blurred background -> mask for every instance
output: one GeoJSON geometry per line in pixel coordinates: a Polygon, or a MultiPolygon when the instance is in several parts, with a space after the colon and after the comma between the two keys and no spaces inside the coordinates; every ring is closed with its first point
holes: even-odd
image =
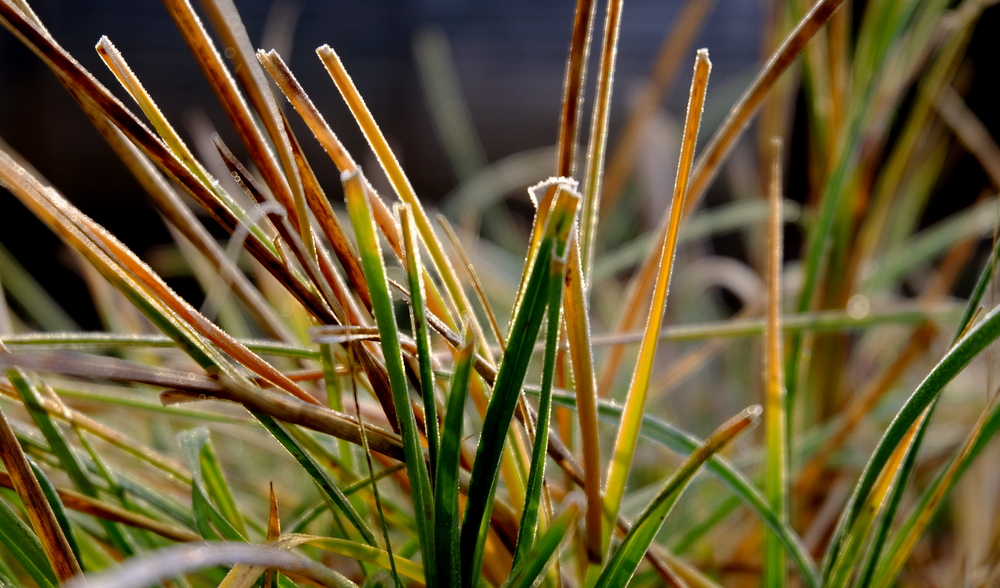
{"type": "MultiPolygon", "coordinates": [[[[303,0],[238,0],[237,5],[254,43],[278,48],[340,138],[375,176],[375,163],[356,126],[313,51],[326,42],[339,52],[383,130],[390,137],[418,193],[428,203],[455,200],[462,173],[451,164],[425,99],[427,75],[454,73],[481,148],[468,155],[474,168],[525,154],[520,186],[510,187],[508,208],[516,221],[530,219],[530,207],[522,186],[545,177],[550,167],[546,147],[555,144],[562,80],[575,3],[571,0],[501,2],[456,0],[333,2],[303,0]],[[418,54],[433,68],[420,70],[418,54]]],[[[171,241],[167,231],[142,191],[47,68],[8,32],[0,32],[0,136],[35,166],[65,195],[149,261],[155,260],[156,247],[171,241]]],[[[131,108],[135,108],[92,48],[103,34],[113,41],[181,134],[188,140],[206,119],[239,154],[241,146],[165,8],[155,0],[40,0],[32,4],[55,38],[131,108]]],[[[608,249],[645,229],[649,229],[665,208],[676,164],[678,130],[695,48],[709,47],[713,69],[701,139],[704,143],[760,67],[769,7],[763,0],[716,0],[661,106],[661,110],[649,123],[620,220],[602,235],[601,249],[608,249]]],[[[0,192],[0,241],[85,329],[100,326],[86,291],[60,245],[12,196],[0,192]]],[[[623,120],[684,4],[676,0],[630,0],[624,9],[614,95],[610,145],[613,146],[623,120]]],[[[956,144],[938,181],[923,226],[971,203],[988,182],[976,161],[956,144]]],[[[745,139],[707,198],[708,206],[734,199],[733,189],[757,189],[752,140],[745,139]]],[[[786,197],[806,200],[805,139],[807,118],[795,112],[792,126],[786,197]]],[[[981,18],[966,63],[969,74],[988,66],[997,54],[997,9],[987,9],[981,18]]],[[[998,97],[995,75],[969,75],[967,103],[988,128],[996,131],[1000,120],[992,106],[998,97]]],[[[291,118],[329,196],[339,202],[339,182],[334,169],[297,117],[291,118]]],[[[715,254],[745,257],[739,238],[714,238],[715,254]]],[[[196,303],[202,295],[192,279],[171,277],[171,283],[196,303]]],[[[799,238],[794,228],[787,235],[786,258],[798,258],[799,238]]],[[[589,110],[585,107],[581,141],[585,143],[589,110]]],[[[596,66],[590,68],[591,93],[596,66]]]]}

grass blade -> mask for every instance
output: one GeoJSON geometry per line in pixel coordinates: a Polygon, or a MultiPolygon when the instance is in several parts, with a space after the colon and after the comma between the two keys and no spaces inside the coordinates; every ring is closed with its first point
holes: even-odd
{"type": "Polygon", "coordinates": [[[547,331],[540,394],[535,431],[535,437],[526,491],[526,499],[519,528],[517,545],[515,551],[513,567],[516,571],[519,564],[523,563],[534,547],[542,498],[542,487],[544,483],[550,423],[552,410],[551,399],[561,327],[562,305],[568,244],[563,243],[563,251],[552,250],[549,266],[547,331]]]}
{"type": "MultiPolygon", "coordinates": [[[[39,484],[17,440],[4,412],[0,409],[0,458],[12,480],[16,492],[23,503],[32,527],[57,581],[62,582],[81,573],[79,564],[49,505],[39,484]]],[[[25,535],[16,526],[12,531],[12,537],[25,535]]],[[[41,559],[33,566],[38,570],[45,570],[39,567],[41,559]]]]}
{"type": "Polygon", "coordinates": [[[439,450],[439,439],[437,409],[435,396],[429,332],[424,294],[423,269],[411,208],[403,203],[398,209],[403,239],[406,264],[410,293],[410,309],[414,340],[416,344],[419,367],[420,394],[423,400],[424,411],[425,433],[428,444],[430,479],[434,481],[439,450]]]}
{"type": "MultiPolygon", "coordinates": [[[[640,423],[658,344],[658,335],[665,310],[676,246],[678,232],[688,190],[687,184],[694,155],[711,65],[707,50],[699,50],[695,64],[676,180],[670,212],[670,228],[662,242],[660,249],[660,266],[650,311],[637,363],[627,395],[622,421],[617,434],[613,454],[606,481],[604,507],[607,519],[610,523],[617,518],[625,488],[625,483],[636,447],[640,423]]],[[[611,533],[611,525],[607,524],[602,534],[602,553],[607,551],[611,533]]]]}
{"type": "Polygon", "coordinates": [[[64,505],[56,489],[43,471],[34,463],[34,462],[28,461],[47,501],[77,561],[81,563],[81,569],[83,562],[77,542],[64,505]]]}
{"type": "Polygon", "coordinates": [[[38,538],[31,530],[10,507],[5,500],[0,499],[0,542],[12,555],[37,584],[41,588],[55,588],[60,585],[52,567],[47,560],[47,555],[38,538]]]}
{"type": "MultiPolygon", "coordinates": [[[[363,178],[358,170],[342,177],[348,209],[355,233],[380,335],[380,343],[390,382],[393,403],[395,407],[409,476],[420,545],[424,553],[431,553],[433,549],[433,499],[430,488],[429,477],[408,391],[403,365],[397,327],[383,261],[363,178]]],[[[432,566],[426,570],[428,585],[436,585],[432,566]]]]}
{"type": "Polygon", "coordinates": [[[516,311],[508,339],[509,346],[501,362],[485,417],[470,481],[466,511],[461,533],[462,585],[471,588],[478,577],[483,555],[483,546],[489,525],[492,498],[495,492],[499,466],[507,431],[510,425],[545,310],[548,273],[552,251],[560,248],[557,242],[564,243],[572,226],[578,200],[570,191],[560,190],[551,210],[543,239],[526,272],[529,276],[525,283],[523,299],[516,311]]]}
{"type": "Polygon", "coordinates": [[[643,556],[662,526],[664,520],[691,480],[709,458],[721,450],[740,433],[757,421],[762,411],[761,406],[752,406],[723,425],[706,440],[699,449],[691,453],[678,469],[667,481],[636,521],[618,549],[613,555],[597,580],[598,586],[625,586],[631,578],[643,556]]]}
{"type": "Polygon", "coordinates": [[[554,520],[546,532],[538,541],[526,559],[519,573],[507,584],[505,588],[527,588],[538,585],[541,575],[549,561],[570,530],[575,526],[578,516],[578,508],[576,504],[570,504],[562,514],[554,520]]]}
{"type": "MultiPolygon", "coordinates": [[[[781,306],[782,226],[781,217],[782,197],[781,144],[780,139],[774,138],[769,194],[771,210],[769,226],[769,238],[767,276],[767,327],[765,331],[765,399],[764,408],[767,443],[767,457],[765,490],[772,508],[783,523],[788,522],[789,500],[788,490],[789,464],[788,416],[785,410],[782,364],[782,335],[780,321],[781,306]]],[[[786,557],[779,539],[774,534],[767,534],[765,552],[764,586],[779,588],[786,584],[786,557]]]]}
{"type": "Polygon", "coordinates": [[[437,465],[435,483],[435,548],[433,562],[437,569],[438,581],[447,586],[459,586],[461,579],[461,565],[459,557],[459,482],[462,430],[475,341],[471,333],[467,330],[464,337],[465,341],[456,351],[450,392],[442,430],[439,460],[437,465]]]}

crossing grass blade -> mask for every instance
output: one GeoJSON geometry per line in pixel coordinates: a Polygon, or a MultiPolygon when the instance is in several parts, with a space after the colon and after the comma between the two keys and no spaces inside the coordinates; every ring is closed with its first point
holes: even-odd
{"type": "Polygon", "coordinates": [[[664,521],[691,480],[708,459],[720,451],[739,434],[757,421],[762,411],[761,406],[752,406],[723,425],[707,438],[703,444],[686,459],[642,512],[621,544],[611,557],[598,578],[596,586],[625,586],[635,572],[636,568],[659,531],[664,521]]]}
{"type": "Polygon", "coordinates": [[[42,469],[37,466],[34,462],[29,461],[32,470],[52,511],[54,516],[60,527],[76,559],[80,563],[82,571],[86,571],[80,554],[80,550],[67,513],[66,508],[56,489],[42,469]]]}
{"type": "MultiPolygon", "coordinates": [[[[615,521],[619,511],[637,442],[639,429],[659,339],[658,335],[664,315],[672,272],[678,233],[688,191],[687,183],[691,170],[711,66],[707,50],[701,49],[696,57],[673,197],[669,214],[670,220],[669,229],[660,245],[660,261],[654,293],[639,355],[625,403],[622,421],[618,430],[605,485],[604,509],[609,522],[615,521]]],[[[610,541],[611,524],[607,524],[602,534],[602,553],[606,552],[610,541]]]]}
{"type": "Polygon", "coordinates": [[[459,586],[461,579],[461,562],[459,554],[459,484],[462,432],[471,367],[475,346],[475,340],[472,334],[466,329],[464,341],[455,354],[454,365],[442,431],[439,458],[436,471],[434,490],[435,494],[435,547],[433,561],[437,569],[437,578],[442,585],[459,586]]]}
{"type": "MultiPolygon", "coordinates": [[[[798,569],[802,580],[811,588],[820,587],[816,565],[801,539],[787,522],[782,522],[771,508],[765,495],[756,485],[731,462],[719,456],[714,456],[707,461],[706,469],[731,489],[761,520],[770,530],[778,536],[798,569]]],[[[691,454],[703,444],[703,440],[655,416],[647,414],[642,417],[640,432],[642,437],[685,455],[691,454]]],[[[598,405],[599,413],[603,420],[612,424],[618,424],[622,416],[622,406],[603,399],[598,405]]],[[[553,393],[553,400],[556,405],[578,408],[575,395],[558,390],[553,393]]]]}
{"type": "Polygon", "coordinates": [[[538,585],[542,574],[553,555],[577,521],[578,515],[578,508],[576,504],[571,503],[564,512],[554,519],[544,534],[537,542],[526,558],[520,570],[515,569],[515,573],[506,585],[506,588],[527,588],[538,585]]]}
{"type": "MultiPolygon", "coordinates": [[[[409,477],[420,546],[424,553],[431,553],[434,545],[434,507],[428,473],[410,398],[403,366],[397,326],[383,260],[364,180],[358,169],[353,174],[345,174],[342,178],[348,210],[354,230],[380,336],[380,345],[390,383],[393,403],[395,407],[409,477]]],[[[426,571],[428,585],[435,585],[434,567],[428,567],[426,571]]]]}
{"type": "Polygon", "coordinates": [[[506,437],[544,314],[547,302],[547,283],[552,252],[561,248],[567,239],[574,220],[578,199],[569,191],[559,190],[551,210],[541,243],[533,259],[527,268],[522,300],[516,311],[508,339],[509,345],[500,365],[484,420],[469,486],[468,499],[461,535],[462,585],[471,588],[478,577],[483,555],[483,546],[488,528],[502,451],[506,437]]]}

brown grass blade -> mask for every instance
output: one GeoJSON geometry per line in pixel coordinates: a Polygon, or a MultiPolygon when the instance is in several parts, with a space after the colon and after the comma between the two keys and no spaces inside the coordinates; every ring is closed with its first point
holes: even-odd
{"type": "Polygon", "coordinates": [[[603,175],[600,208],[603,213],[610,210],[624,189],[640,146],[642,134],[678,74],[690,48],[700,32],[707,17],[715,6],[715,0],[687,0],[660,48],[652,70],[640,93],[635,105],[631,108],[613,149],[608,165],[603,175]]]}
{"type": "Polygon", "coordinates": [[[573,28],[566,68],[558,138],[556,176],[561,177],[571,177],[574,173],[578,131],[583,103],[587,64],[597,3],[595,0],[578,0],[575,11],[573,28]]]}
{"type": "MultiPolygon", "coordinates": [[[[453,304],[460,315],[469,315],[475,319],[471,305],[458,279],[452,264],[444,252],[425,211],[403,170],[337,54],[327,44],[317,49],[317,53],[358,123],[400,199],[412,207],[418,230],[435,268],[440,275],[453,304]]],[[[485,337],[479,336],[480,352],[492,362],[492,357],[485,337]]],[[[480,325],[478,332],[483,333],[480,325]]]]}
{"type": "Polygon", "coordinates": [[[598,74],[594,110],[592,115],[586,167],[583,177],[583,200],[581,204],[580,230],[578,232],[582,255],[581,260],[585,280],[589,285],[596,241],[596,233],[600,206],[601,184],[604,170],[613,81],[616,61],[621,18],[624,0],[608,0],[598,74]]]}
{"type": "Polygon", "coordinates": [[[30,523],[35,532],[58,579],[62,582],[82,573],[80,566],[56,519],[3,411],[0,409],[0,457],[10,477],[11,485],[17,493],[24,506],[30,523]]]}

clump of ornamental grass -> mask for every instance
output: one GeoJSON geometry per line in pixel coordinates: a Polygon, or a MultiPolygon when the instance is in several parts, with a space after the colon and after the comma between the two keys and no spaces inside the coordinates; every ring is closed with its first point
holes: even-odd
{"type": "Polygon", "coordinates": [[[650,78],[609,149],[608,129],[622,1],[609,0],[597,43],[595,95],[584,100],[597,2],[579,0],[573,22],[556,150],[524,154],[487,166],[476,144],[441,34],[426,30],[415,43],[427,98],[461,185],[434,216],[415,190],[332,46],[315,51],[377,158],[392,193],[378,193],[276,50],[255,50],[230,0],[202,0],[200,17],[187,0],[164,0],[242,143],[245,161],[214,135],[215,153],[193,153],[107,37],[96,48],[141,116],[61,49],[24,0],[0,0],[0,22],[50,68],[139,181],[172,231],[178,251],[206,294],[200,310],[174,292],[154,269],[76,207],[10,149],[0,148],[0,183],[73,250],[107,331],[79,333],[8,255],[2,255],[3,282],[18,311],[0,303],[3,378],[0,389],[0,586],[388,586],[578,586],[673,585],[858,586],[996,584],[1000,556],[990,441],[1000,426],[986,350],[1000,334],[1000,311],[988,307],[998,248],[993,247],[966,301],[951,296],[956,282],[998,220],[992,195],[921,231],[920,220],[957,137],[1000,186],[998,149],[954,88],[983,0],[870,0],[862,8],[837,0],[775,4],[766,36],[769,58],[702,148],[696,150],[711,68],[707,50],[696,51],[673,191],[656,229],[633,235],[608,222],[642,191],[631,179],[662,97],[686,65],[712,2],[690,0],[669,32],[650,78]],[[786,201],[783,188],[793,108],[800,91],[807,121],[807,193],[786,201]],[[734,150],[744,163],[732,202],[706,210],[699,204],[734,150]],[[508,190],[528,185],[535,212],[530,228],[520,230],[500,199],[508,190]],[[736,231],[747,246],[744,262],[711,256],[705,238],[736,231]],[[782,236],[790,223],[804,236],[801,260],[785,270],[782,236]],[[215,240],[181,196],[187,195],[232,236],[225,247],[215,240]],[[704,290],[716,285],[740,294],[743,309],[731,316],[704,290]],[[313,168],[334,165],[343,186],[321,186],[313,168]],[[330,160],[307,161],[301,143],[318,140],[330,160]],[[292,117],[300,118],[313,136],[295,136],[292,117]],[[743,137],[754,117],[756,139],[743,137]],[[760,419],[760,434],[744,434],[760,419]]]}

